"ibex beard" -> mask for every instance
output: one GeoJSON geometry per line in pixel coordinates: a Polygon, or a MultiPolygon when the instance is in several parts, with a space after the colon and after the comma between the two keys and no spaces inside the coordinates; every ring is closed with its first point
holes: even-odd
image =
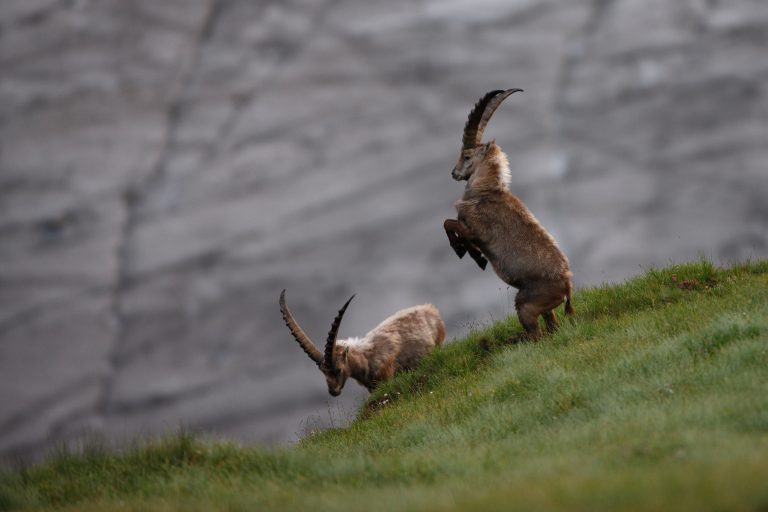
{"type": "Polygon", "coordinates": [[[555,241],[523,203],[509,191],[510,171],[507,157],[494,141],[481,143],[483,131],[494,112],[503,100],[521,89],[493,90],[481,98],[470,112],[464,131],[462,148],[457,162],[451,174],[454,179],[467,182],[462,198],[454,204],[459,218],[446,220],[444,226],[450,245],[461,259],[467,252],[484,271],[488,262],[502,281],[518,289],[515,302],[518,317],[529,337],[535,340],[541,336],[538,318],[543,315],[548,332],[554,331],[557,327],[554,309],[565,301],[565,313],[571,316],[574,312],[571,305],[572,277],[568,260],[555,241]]]}
{"type": "Polygon", "coordinates": [[[386,319],[362,338],[337,339],[338,331],[344,314],[354,295],[341,308],[333,322],[326,341],[325,351],[321,353],[295,320],[285,302],[285,290],[282,291],[279,302],[283,318],[294,338],[305,352],[316,364],[325,377],[329,393],[333,396],[339,395],[348,378],[352,378],[372,392],[380,382],[393,378],[395,372],[415,368],[434,348],[443,345],[445,335],[445,325],[436,307],[428,303],[400,310],[386,319]]]}

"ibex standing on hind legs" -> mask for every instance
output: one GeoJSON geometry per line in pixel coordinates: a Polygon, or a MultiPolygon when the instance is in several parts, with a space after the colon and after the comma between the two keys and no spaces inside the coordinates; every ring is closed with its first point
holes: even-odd
{"type": "Polygon", "coordinates": [[[456,180],[466,180],[467,184],[462,198],[455,203],[458,219],[449,219],[443,224],[451,246],[461,259],[467,251],[483,270],[489,260],[497,275],[506,283],[518,289],[515,304],[519,320],[531,338],[538,339],[541,335],[537,317],[543,316],[549,332],[557,328],[557,323],[553,310],[565,300],[565,312],[570,316],[574,313],[571,305],[572,277],[567,258],[558,247],[554,239],[543,227],[523,203],[508,190],[510,171],[507,157],[493,140],[485,144],[481,142],[483,131],[494,112],[505,98],[522,89],[490,91],[479,100],[470,113],[464,129],[462,149],[451,176],[456,180]]]}
{"type": "Polygon", "coordinates": [[[324,353],[320,352],[294,319],[285,302],[285,290],[282,291],[279,302],[283,319],[293,336],[305,352],[317,365],[326,378],[329,393],[333,396],[339,395],[347,379],[351,377],[372,392],[381,381],[391,379],[396,372],[413,368],[437,346],[442,346],[445,335],[445,326],[436,307],[429,303],[400,310],[386,319],[362,338],[336,339],[342,318],[354,295],[340,309],[332,324],[326,343],[324,353]]]}

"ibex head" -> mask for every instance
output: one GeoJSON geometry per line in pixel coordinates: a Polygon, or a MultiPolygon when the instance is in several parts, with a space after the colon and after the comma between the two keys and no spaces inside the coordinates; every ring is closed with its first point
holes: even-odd
{"type": "Polygon", "coordinates": [[[279,301],[281,313],[285,322],[291,333],[304,351],[317,365],[326,378],[329,393],[333,396],[338,396],[350,374],[350,370],[348,362],[348,347],[341,347],[336,345],[337,335],[343,316],[354,295],[347,301],[339,311],[332,324],[326,343],[324,353],[320,352],[294,319],[287,307],[285,301],[285,290],[283,290],[279,301]]]}
{"type": "Polygon", "coordinates": [[[451,173],[453,178],[458,181],[470,179],[478,164],[484,160],[495,143],[494,141],[483,144],[481,140],[485,128],[495,111],[504,100],[513,93],[522,92],[522,89],[510,89],[506,90],[495,90],[487,93],[475,104],[468,117],[464,130],[460,155],[454,168],[451,173]]]}

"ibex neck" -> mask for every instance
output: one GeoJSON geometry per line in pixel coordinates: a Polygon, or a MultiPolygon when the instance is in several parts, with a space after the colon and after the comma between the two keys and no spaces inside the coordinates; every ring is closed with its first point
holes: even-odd
{"type": "Polygon", "coordinates": [[[337,340],[336,344],[344,349],[348,349],[347,358],[347,362],[350,372],[350,376],[366,387],[370,385],[370,365],[373,348],[373,344],[368,337],[361,338],[356,337],[341,340],[337,340]]]}
{"type": "Polygon", "coordinates": [[[466,192],[474,191],[478,192],[507,190],[511,177],[508,160],[505,154],[498,150],[496,153],[485,160],[478,168],[469,179],[466,192]]]}

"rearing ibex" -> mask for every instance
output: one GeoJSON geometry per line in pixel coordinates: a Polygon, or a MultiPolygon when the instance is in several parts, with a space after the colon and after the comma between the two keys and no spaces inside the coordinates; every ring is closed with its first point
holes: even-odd
{"type": "Polygon", "coordinates": [[[565,300],[565,312],[570,315],[574,313],[571,305],[572,277],[568,260],[554,240],[523,203],[508,190],[510,172],[507,157],[493,140],[485,144],[481,142],[483,132],[492,115],[504,99],[521,89],[493,90],[480,99],[469,114],[464,130],[460,156],[452,172],[453,179],[468,181],[463,195],[455,204],[459,220],[449,219],[443,224],[451,246],[461,259],[467,251],[483,270],[489,260],[497,275],[506,283],[518,289],[515,302],[519,320],[531,338],[538,339],[541,335],[537,317],[543,315],[548,331],[555,330],[557,324],[553,310],[565,300]]]}
{"type": "Polygon", "coordinates": [[[437,346],[442,346],[445,335],[445,326],[436,307],[430,304],[415,306],[401,310],[386,319],[362,338],[336,339],[342,318],[354,295],[340,309],[332,324],[326,343],[324,353],[320,352],[294,319],[285,302],[285,290],[282,291],[279,302],[283,319],[293,336],[305,352],[317,365],[326,378],[329,393],[333,396],[339,395],[347,379],[351,377],[372,392],[380,381],[389,380],[397,371],[413,368],[437,346]]]}

